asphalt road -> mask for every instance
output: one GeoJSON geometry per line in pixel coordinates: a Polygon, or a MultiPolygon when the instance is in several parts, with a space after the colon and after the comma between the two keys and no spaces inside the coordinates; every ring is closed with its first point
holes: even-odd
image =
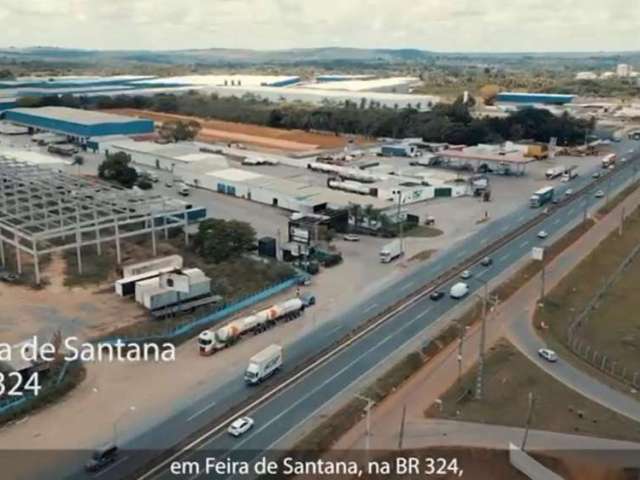
{"type": "MultiPolygon", "coordinates": [[[[236,440],[225,433],[215,436],[185,455],[190,460],[227,452],[237,458],[249,460],[278,445],[281,440],[302,425],[337,395],[374,370],[384,368],[384,361],[423,334],[424,330],[445,313],[461,302],[446,297],[437,302],[425,298],[383,324],[292,386],[251,412],[256,424],[253,430],[236,440]]],[[[538,215],[540,211],[523,204],[522,208],[499,220],[489,223],[484,229],[451,247],[450,254],[442,256],[403,278],[371,299],[363,299],[335,321],[336,327],[310,333],[288,349],[284,374],[297,364],[340,338],[354,327],[400,299],[487,244],[503,236],[518,225],[538,215]]],[[[79,471],[66,478],[122,479],[152,456],[190,434],[248,396],[250,392],[239,377],[237,381],[223,385],[201,403],[180,412],[151,430],[123,445],[123,449],[136,449],[136,454],[124,452],[119,461],[92,477],[79,471]]],[[[547,217],[539,227],[516,238],[493,254],[493,264],[489,267],[476,266],[472,269],[473,277],[467,281],[473,294],[523,256],[529,255],[532,247],[542,245],[581,220],[585,206],[589,208],[599,201],[594,198],[594,189],[578,200],[560,208],[547,217]],[[545,230],[550,235],[545,241],[536,237],[539,230],[545,230]]],[[[631,161],[616,168],[610,182],[606,182],[598,189],[616,191],[633,176],[631,161]]],[[[571,181],[570,187],[575,191],[593,180],[589,175],[571,181]]],[[[149,478],[160,479],[187,478],[165,471],[149,478]]],[[[632,144],[624,142],[617,145],[624,158],[632,144]]],[[[447,292],[456,279],[442,288],[447,292]]]]}

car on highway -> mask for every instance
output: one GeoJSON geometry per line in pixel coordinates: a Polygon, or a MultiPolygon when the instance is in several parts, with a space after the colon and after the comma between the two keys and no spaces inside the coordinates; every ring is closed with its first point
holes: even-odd
{"type": "Polygon", "coordinates": [[[85,465],[85,470],[88,472],[97,472],[116,460],[119,452],[118,447],[114,444],[108,444],[95,451],[85,465]]]}
{"type": "Polygon", "coordinates": [[[547,238],[548,237],[548,233],[544,230],[542,230],[538,232],[537,237],[541,239],[547,238]]]}
{"type": "Polygon", "coordinates": [[[602,190],[598,190],[595,194],[595,198],[603,198],[605,194],[604,193],[602,190]]]}
{"type": "Polygon", "coordinates": [[[358,235],[352,234],[346,234],[343,236],[343,240],[351,242],[356,242],[360,241],[360,237],[358,235]]]}
{"type": "Polygon", "coordinates": [[[482,266],[487,267],[492,265],[493,261],[491,257],[487,256],[482,259],[480,263],[482,266]]]}
{"type": "Polygon", "coordinates": [[[594,172],[592,176],[595,180],[596,179],[600,177],[600,172],[594,172]]]}
{"type": "Polygon", "coordinates": [[[173,186],[173,180],[171,179],[167,179],[165,182],[165,186],[168,188],[172,188],[173,186]]]}
{"type": "Polygon", "coordinates": [[[573,190],[571,189],[567,189],[564,193],[565,197],[566,195],[567,197],[572,195],[573,194],[573,190]]]}
{"type": "Polygon", "coordinates": [[[252,428],[254,424],[254,420],[248,416],[244,416],[237,419],[232,422],[228,428],[228,433],[234,437],[238,437],[242,435],[252,428]]]}
{"type": "Polygon", "coordinates": [[[434,290],[429,296],[432,301],[437,301],[444,297],[445,295],[446,294],[442,291],[438,290],[434,290]]]}
{"type": "Polygon", "coordinates": [[[471,278],[472,274],[469,270],[465,270],[460,274],[460,278],[464,279],[468,279],[471,278]]]}
{"type": "Polygon", "coordinates": [[[542,348],[538,350],[538,355],[545,360],[549,362],[553,363],[557,362],[558,358],[556,353],[553,350],[545,348],[542,348]]]}

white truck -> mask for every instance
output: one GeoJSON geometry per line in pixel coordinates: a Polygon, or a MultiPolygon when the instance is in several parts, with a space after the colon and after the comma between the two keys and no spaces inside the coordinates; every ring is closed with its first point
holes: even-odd
{"type": "Polygon", "coordinates": [[[199,351],[202,356],[211,355],[220,350],[234,344],[246,334],[251,332],[257,334],[262,332],[274,326],[280,321],[288,321],[300,316],[308,306],[315,305],[315,297],[309,293],[299,298],[293,298],[260,311],[248,316],[239,318],[217,329],[211,329],[203,331],[198,338],[199,351]]]}
{"type": "Polygon", "coordinates": [[[601,162],[602,168],[608,168],[615,164],[617,158],[616,154],[611,153],[602,158],[601,162]]]}
{"type": "Polygon", "coordinates": [[[257,385],[278,371],[281,367],[283,362],[282,349],[281,345],[272,344],[250,358],[248,367],[245,372],[244,378],[247,384],[252,385],[257,385]]]}
{"type": "Polygon", "coordinates": [[[451,298],[455,299],[459,299],[465,297],[469,292],[469,288],[467,284],[463,282],[458,282],[451,287],[449,294],[451,298]]]}
{"type": "Polygon", "coordinates": [[[379,254],[381,263],[389,263],[395,259],[403,255],[402,243],[400,239],[397,239],[383,246],[379,254]]]}
{"type": "Polygon", "coordinates": [[[567,169],[563,166],[557,166],[547,169],[545,175],[547,179],[553,179],[561,176],[566,170],[567,169]]]}

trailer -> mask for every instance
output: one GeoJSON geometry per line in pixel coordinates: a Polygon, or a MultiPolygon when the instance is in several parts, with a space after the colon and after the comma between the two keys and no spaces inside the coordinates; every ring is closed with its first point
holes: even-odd
{"type": "Polygon", "coordinates": [[[146,271],[137,275],[130,276],[117,280],[114,285],[115,293],[118,295],[123,297],[133,295],[135,294],[136,284],[138,282],[160,276],[163,273],[168,273],[176,270],[173,266],[146,271]]]}
{"type": "Polygon", "coordinates": [[[578,167],[577,165],[573,165],[569,167],[563,172],[561,181],[564,182],[568,182],[573,179],[577,178],[578,174],[578,170],[577,172],[578,167]]]}
{"type": "Polygon", "coordinates": [[[553,200],[554,192],[554,188],[550,186],[541,189],[535,192],[530,198],[530,206],[533,208],[537,208],[553,200]]]}
{"type": "Polygon", "coordinates": [[[561,176],[566,170],[567,169],[563,166],[556,166],[546,170],[545,175],[546,178],[550,180],[561,176]]]}
{"type": "Polygon", "coordinates": [[[248,316],[236,319],[219,328],[205,330],[198,336],[198,347],[201,355],[211,355],[220,350],[233,345],[248,333],[258,334],[271,328],[281,321],[290,321],[302,315],[306,308],[315,304],[315,297],[309,293],[300,297],[293,298],[277,304],[248,316]]]}
{"type": "Polygon", "coordinates": [[[389,263],[395,259],[403,255],[402,243],[400,239],[397,239],[383,246],[379,254],[381,263],[389,263]]]}
{"type": "Polygon", "coordinates": [[[608,168],[615,164],[617,158],[616,154],[611,153],[611,154],[606,155],[601,161],[602,168],[608,168]]]}

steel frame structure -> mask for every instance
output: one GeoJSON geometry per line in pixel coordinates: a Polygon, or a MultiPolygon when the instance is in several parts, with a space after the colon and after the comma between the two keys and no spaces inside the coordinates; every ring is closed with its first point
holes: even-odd
{"type": "Polygon", "coordinates": [[[147,234],[151,237],[153,256],[157,255],[157,233],[163,233],[166,240],[169,227],[183,227],[185,244],[189,244],[189,213],[197,208],[177,208],[173,199],[160,195],[135,192],[115,187],[102,181],[80,177],[48,169],[0,155],[0,262],[5,266],[8,253],[5,249],[7,245],[14,249],[18,274],[23,272],[21,253],[32,255],[36,284],[40,284],[40,255],[72,249],[76,250],[78,270],[82,274],[82,247],[95,246],[98,255],[102,255],[102,245],[108,242],[115,242],[117,263],[121,263],[121,240],[147,234]]]}

